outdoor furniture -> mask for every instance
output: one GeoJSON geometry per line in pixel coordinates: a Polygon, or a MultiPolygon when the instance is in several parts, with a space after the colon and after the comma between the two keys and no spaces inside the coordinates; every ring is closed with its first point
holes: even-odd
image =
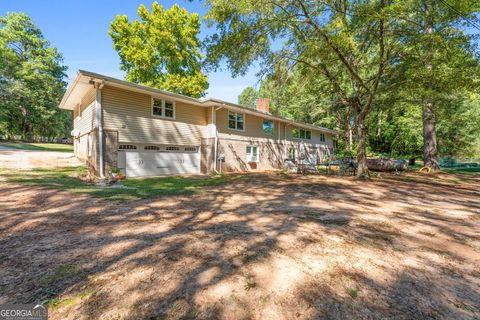
{"type": "Polygon", "coordinates": [[[339,175],[351,175],[356,176],[357,164],[352,158],[336,158],[338,159],[331,158],[333,159],[328,159],[322,164],[326,166],[326,174],[328,175],[337,173],[339,175]],[[337,170],[333,170],[333,168],[337,168],[337,170]]]}

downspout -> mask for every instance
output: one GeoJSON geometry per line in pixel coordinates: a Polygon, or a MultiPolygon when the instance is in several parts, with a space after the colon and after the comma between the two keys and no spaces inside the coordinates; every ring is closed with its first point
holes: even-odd
{"type": "Polygon", "coordinates": [[[101,96],[101,91],[104,85],[103,81],[101,82],[95,82],[94,85],[96,92],[95,100],[96,106],[96,127],[98,130],[98,135],[99,157],[99,174],[100,178],[105,179],[104,168],[104,156],[103,133],[103,119],[102,114],[103,116],[101,100],[102,94],[101,96]]]}
{"type": "Polygon", "coordinates": [[[219,108],[212,107],[212,114],[213,128],[215,136],[214,149],[214,169],[215,173],[218,173],[217,158],[218,160],[218,132],[216,124],[216,111],[221,109],[224,107],[217,107],[219,108]]]}

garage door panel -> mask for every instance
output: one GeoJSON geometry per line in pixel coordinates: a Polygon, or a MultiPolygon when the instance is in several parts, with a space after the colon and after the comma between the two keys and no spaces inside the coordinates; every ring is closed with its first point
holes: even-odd
{"type": "Polygon", "coordinates": [[[197,166],[198,164],[197,158],[199,158],[198,153],[183,153],[183,157],[184,163],[189,164],[191,164],[197,166]]]}
{"type": "Polygon", "coordinates": [[[196,174],[200,173],[200,155],[198,152],[194,153],[176,152],[141,151],[125,151],[126,173],[127,177],[156,176],[164,175],[187,174],[193,173],[196,174]]]}

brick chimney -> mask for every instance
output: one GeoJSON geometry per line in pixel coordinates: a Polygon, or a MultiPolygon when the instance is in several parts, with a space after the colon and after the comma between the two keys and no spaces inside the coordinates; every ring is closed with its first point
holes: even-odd
{"type": "Polygon", "coordinates": [[[256,109],[264,112],[269,113],[269,105],[270,99],[268,98],[260,98],[256,100],[256,109]]]}

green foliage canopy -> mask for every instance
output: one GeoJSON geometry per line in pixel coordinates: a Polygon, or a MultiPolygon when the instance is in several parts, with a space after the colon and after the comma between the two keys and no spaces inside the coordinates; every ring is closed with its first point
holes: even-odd
{"type": "Polygon", "coordinates": [[[194,97],[202,97],[208,87],[208,79],[201,69],[201,61],[202,55],[199,49],[200,43],[198,36],[200,28],[200,19],[197,13],[190,13],[185,9],[175,5],[166,10],[155,1],[150,12],[144,5],[140,5],[138,9],[139,20],[130,21],[126,15],[118,15],[111,23],[109,32],[114,44],[114,48],[118,53],[121,59],[121,69],[127,72],[126,78],[130,81],[194,97]]]}
{"type": "MultiPolygon", "coordinates": [[[[480,125],[474,111],[479,103],[467,98],[469,94],[478,90],[479,70],[472,39],[461,28],[464,17],[471,18],[479,10],[478,1],[460,0],[452,3],[453,9],[443,1],[429,0],[383,1],[348,1],[301,2],[297,1],[252,2],[248,1],[235,2],[234,9],[220,0],[211,0],[210,18],[217,23],[219,33],[211,38],[209,57],[215,61],[224,57],[235,74],[242,74],[254,59],[264,60],[268,75],[260,85],[259,96],[271,98],[272,108],[287,117],[340,129],[347,133],[352,127],[365,126],[369,148],[372,152],[394,155],[419,156],[423,147],[422,108],[427,103],[433,106],[438,126],[439,149],[442,155],[472,154],[480,131],[480,125]],[[370,107],[364,103],[376,86],[365,89],[362,83],[368,84],[375,83],[375,69],[378,65],[382,44],[378,26],[384,22],[383,45],[387,54],[376,92],[370,107]],[[426,34],[426,16],[434,22],[433,34],[426,34]],[[239,50],[230,45],[239,41],[250,43],[249,47],[239,50]],[[315,24],[309,23],[304,6],[321,31],[310,30],[315,24]],[[364,124],[357,118],[362,112],[366,115],[364,124]],[[343,62],[337,48],[347,61],[343,62]],[[369,47],[369,40],[376,44],[369,47]],[[325,33],[327,38],[317,36],[325,33]]],[[[349,141],[347,135],[342,140],[349,141]]]]}
{"type": "Polygon", "coordinates": [[[255,88],[253,87],[246,87],[241,93],[238,97],[238,104],[252,108],[255,108],[256,104],[256,100],[259,98],[259,94],[255,88]]]}
{"type": "Polygon", "coordinates": [[[214,67],[222,60],[226,61],[235,76],[246,72],[253,61],[260,60],[266,68],[280,62],[292,65],[300,64],[307,68],[312,77],[320,78],[328,84],[328,91],[335,92],[343,105],[355,116],[358,142],[357,155],[359,177],[368,176],[368,170],[366,166],[366,144],[364,122],[377,95],[381,90],[382,80],[390,65],[398,44],[393,36],[396,30],[395,15],[401,1],[376,0],[372,1],[351,1],[335,0],[318,2],[314,1],[289,0],[281,1],[258,0],[209,0],[207,19],[217,27],[217,33],[210,38],[208,49],[208,58],[214,67]]]}
{"type": "Polygon", "coordinates": [[[0,17],[0,74],[0,129],[6,136],[21,135],[23,139],[29,140],[35,136],[50,137],[64,136],[70,131],[71,121],[70,113],[59,109],[58,104],[66,85],[64,81],[66,67],[62,64],[63,60],[61,54],[46,41],[41,32],[35,25],[28,15],[24,13],[11,13],[0,17]]]}

